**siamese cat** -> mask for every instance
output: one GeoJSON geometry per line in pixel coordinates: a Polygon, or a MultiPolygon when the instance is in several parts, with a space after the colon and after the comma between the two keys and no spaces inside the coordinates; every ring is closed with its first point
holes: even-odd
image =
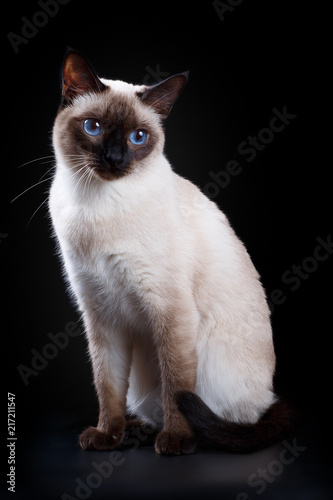
{"type": "Polygon", "coordinates": [[[53,135],[56,169],[50,193],[49,208],[68,280],[84,322],[99,403],[98,427],[88,427],[79,437],[83,450],[108,450],[121,446],[127,428],[139,421],[157,428],[156,453],[174,455],[193,452],[196,446],[212,446],[236,452],[248,452],[267,446],[284,437],[291,424],[291,416],[286,404],[277,400],[273,390],[275,359],[269,311],[259,276],[244,246],[231,228],[225,215],[193,184],[175,173],[163,153],[164,139],[163,123],[189,78],[187,73],[176,74],[153,86],[139,85],[99,78],[85,58],[73,49],[66,54],[63,67],[62,102],[54,124],[53,135]],[[159,408],[163,418],[155,418],[159,408]]]}

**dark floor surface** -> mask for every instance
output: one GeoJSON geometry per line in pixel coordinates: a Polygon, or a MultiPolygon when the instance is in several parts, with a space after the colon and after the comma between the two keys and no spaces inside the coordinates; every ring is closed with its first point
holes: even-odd
{"type": "Polygon", "coordinates": [[[311,416],[303,423],[295,439],[291,439],[264,450],[248,455],[237,455],[229,453],[203,450],[192,455],[173,457],[157,456],[151,446],[137,448],[135,441],[128,450],[112,452],[83,452],[77,444],[79,431],[75,417],[63,414],[50,418],[46,417],[41,421],[35,420],[35,427],[27,437],[17,441],[16,452],[17,462],[16,495],[7,492],[0,498],[13,498],[21,500],[55,500],[92,499],[96,500],[159,499],[188,499],[192,498],[245,500],[252,499],[278,499],[325,500],[331,498],[328,461],[329,452],[319,436],[316,422],[311,416]]]}

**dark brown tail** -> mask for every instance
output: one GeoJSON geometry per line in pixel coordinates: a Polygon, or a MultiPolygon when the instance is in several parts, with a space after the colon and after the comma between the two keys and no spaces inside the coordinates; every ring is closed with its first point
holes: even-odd
{"type": "Polygon", "coordinates": [[[224,420],[219,417],[203,402],[199,396],[191,392],[182,391],[177,394],[176,400],[179,409],[187,419],[192,427],[197,437],[199,447],[221,449],[238,453],[249,453],[269,446],[277,442],[294,436],[299,418],[298,412],[286,401],[280,400],[271,405],[258,422],[254,424],[244,424],[236,423],[224,420]]]}

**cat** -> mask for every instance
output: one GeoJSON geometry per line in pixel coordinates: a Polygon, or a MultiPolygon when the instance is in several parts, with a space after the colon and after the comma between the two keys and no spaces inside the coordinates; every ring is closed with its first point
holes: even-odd
{"type": "Polygon", "coordinates": [[[98,427],[89,427],[81,433],[80,442],[83,449],[106,450],[122,446],[126,428],[138,424],[136,419],[157,429],[155,447],[156,453],[173,455],[192,453],[198,445],[240,452],[252,451],[269,445],[282,438],[291,426],[290,412],[285,403],[276,397],[273,387],[275,357],[269,311],[259,276],[244,246],[235,234],[226,217],[195,185],[175,173],[163,153],[165,137],[163,123],[188,80],[188,72],[174,75],[152,86],[132,84],[99,78],[88,61],[77,51],[69,50],[63,62],[61,104],[53,127],[53,143],[56,161],[56,170],[49,195],[49,210],[68,280],[84,322],[99,403],[98,427]],[[162,418],[155,418],[158,411],[162,412],[162,418]]]}

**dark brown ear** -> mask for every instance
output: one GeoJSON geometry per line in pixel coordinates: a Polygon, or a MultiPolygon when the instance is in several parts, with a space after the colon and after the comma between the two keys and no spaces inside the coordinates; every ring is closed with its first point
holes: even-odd
{"type": "Polygon", "coordinates": [[[88,92],[99,92],[107,88],[102,82],[101,82],[83,56],[81,56],[77,51],[70,50],[65,57],[63,69],[62,94],[65,102],[71,102],[72,99],[78,95],[88,92]]]}
{"type": "Polygon", "coordinates": [[[164,119],[168,116],[174,103],[184,87],[188,79],[189,71],[177,74],[168,78],[153,86],[147,88],[144,92],[139,94],[141,101],[150,106],[164,119]]]}

